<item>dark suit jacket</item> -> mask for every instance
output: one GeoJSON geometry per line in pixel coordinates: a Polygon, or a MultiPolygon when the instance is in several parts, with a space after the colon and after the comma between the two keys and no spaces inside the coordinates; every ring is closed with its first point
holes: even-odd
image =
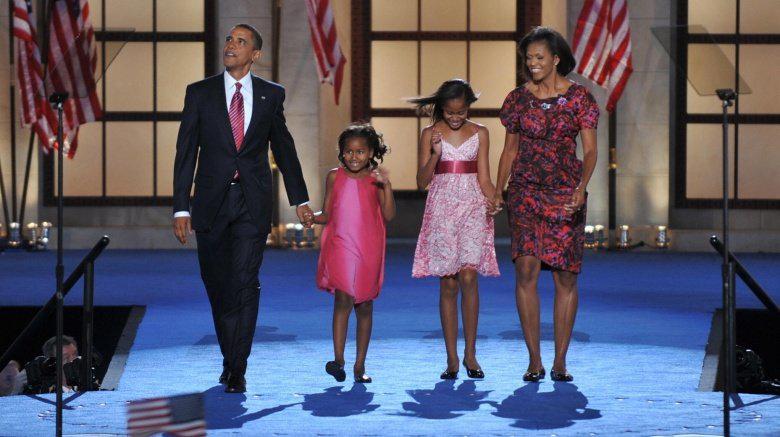
{"type": "Polygon", "coordinates": [[[252,219],[262,231],[270,231],[273,200],[272,191],[272,179],[268,156],[269,141],[276,164],[282,173],[290,205],[296,205],[308,201],[308,195],[292,137],[287,129],[283,109],[285,91],[282,86],[252,75],[253,97],[252,116],[241,147],[237,152],[233,137],[226,104],[224,76],[220,74],[189,85],[187,89],[177,143],[177,148],[174,166],[174,211],[191,211],[193,229],[200,232],[209,230],[224,198],[236,169],[240,172],[241,185],[252,219]],[[194,176],[195,192],[190,206],[190,194],[194,176]]]}

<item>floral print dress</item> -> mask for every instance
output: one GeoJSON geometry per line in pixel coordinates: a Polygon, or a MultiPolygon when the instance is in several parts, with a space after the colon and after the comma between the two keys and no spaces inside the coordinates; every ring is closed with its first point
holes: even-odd
{"type": "Polygon", "coordinates": [[[512,238],[512,261],[521,256],[533,256],[541,260],[545,268],[580,273],[584,242],[585,207],[571,215],[566,213],[564,207],[581,181],[582,173],[582,161],[576,157],[576,137],[582,129],[596,129],[599,115],[599,108],[590,92],[582,85],[572,83],[563,95],[546,99],[538,99],[523,85],[510,92],[506,98],[499,114],[502,123],[509,133],[519,133],[518,152],[512,164],[508,190],[507,208],[512,238]]]}

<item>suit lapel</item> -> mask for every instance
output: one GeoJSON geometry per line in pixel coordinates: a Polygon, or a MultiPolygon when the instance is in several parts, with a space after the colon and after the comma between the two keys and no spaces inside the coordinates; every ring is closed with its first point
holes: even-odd
{"type": "Polygon", "coordinates": [[[229,116],[226,101],[226,96],[224,80],[224,75],[219,75],[217,80],[214,81],[214,86],[213,91],[216,97],[214,97],[217,101],[217,119],[219,124],[222,128],[223,132],[227,139],[227,145],[235,151],[236,147],[232,132],[232,128],[230,124],[229,116]]]}
{"type": "MultiPolygon", "coordinates": [[[[255,76],[251,74],[253,94],[252,113],[249,125],[245,134],[245,144],[247,143],[246,138],[251,138],[255,130],[256,130],[262,107],[265,103],[265,99],[263,93],[263,85],[261,80],[255,76]]],[[[239,152],[239,153],[245,149],[243,146],[239,152]]]]}

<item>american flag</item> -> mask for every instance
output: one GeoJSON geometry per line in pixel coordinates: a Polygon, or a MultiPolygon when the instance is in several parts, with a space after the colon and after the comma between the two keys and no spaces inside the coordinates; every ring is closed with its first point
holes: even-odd
{"type": "Polygon", "coordinates": [[[625,87],[627,81],[633,70],[632,64],[631,45],[627,0],[586,0],[577,22],[573,40],[574,54],[578,64],[577,72],[608,90],[609,96],[607,104],[607,110],[612,112],[625,87]]]}
{"type": "Polygon", "coordinates": [[[54,129],[49,124],[49,120],[44,114],[48,106],[43,81],[43,68],[41,62],[41,56],[37,41],[36,28],[36,20],[33,10],[31,0],[14,0],[13,13],[13,33],[16,40],[15,50],[16,54],[15,62],[21,101],[21,120],[23,125],[32,127],[41,139],[50,139],[54,129]]]}
{"type": "Polygon", "coordinates": [[[128,406],[128,423],[127,428],[129,436],[148,436],[159,433],[176,436],[206,436],[206,423],[204,419],[204,405],[202,393],[195,393],[164,398],[157,398],[132,401],[128,406]]]}
{"type": "Polygon", "coordinates": [[[338,105],[343,73],[346,60],[341,49],[338,39],[332,10],[329,0],[306,0],[306,4],[312,42],[320,81],[330,83],[334,86],[335,102],[338,105]]]}
{"type": "MultiPolygon", "coordinates": [[[[99,120],[102,116],[102,111],[96,90],[95,72],[97,65],[97,49],[93,27],[89,18],[90,8],[87,0],[55,0],[52,5],[51,18],[49,26],[49,47],[47,84],[51,90],[66,91],[72,96],[64,104],[63,122],[65,141],[65,151],[70,158],[75,154],[78,126],[87,122],[99,120]]],[[[50,126],[58,125],[54,111],[50,111],[50,126]]],[[[48,147],[54,146],[54,140],[49,136],[48,147]]]]}

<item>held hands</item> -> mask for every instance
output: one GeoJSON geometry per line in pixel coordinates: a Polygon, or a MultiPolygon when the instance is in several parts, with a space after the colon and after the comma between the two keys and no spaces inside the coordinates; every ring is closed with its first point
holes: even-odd
{"type": "Polygon", "coordinates": [[[174,218],[173,223],[173,228],[175,236],[182,245],[186,244],[187,242],[188,235],[192,235],[193,231],[191,225],[191,217],[187,216],[182,217],[178,217],[174,218]]]}
{"type": "Polygon", "coordinates": [[[308,204],[300,205],[296,207],[296,213],[298,217],[300,222],[307,228],[311,228],[313,224],[314,220],[314,214],[308,204]]]}
{"type": "Polygon", "coordinates": [[[488,209],[490,215],[495,215],[499,213],[499,212],[503,210],[504,203],[503,195],[501,190],[497,188],[492,199],[490,199],[490,205],[488,209]]]}
{"type": "Polygon", "coordinates": [[[440,156],[442,152],[442,142],[441,144],[442,137],[442,133],[434,129],[432,132],[431,137],[430,143],[433,154],[440,156]]]}
{"type": "Polygon", "coordinates": [[[571,197],[568,203],[564,205],[564,209],[567,214],[572,215],[581,209],[585,202],[585,192],[583,188],[577,187],[571,197]]]}

